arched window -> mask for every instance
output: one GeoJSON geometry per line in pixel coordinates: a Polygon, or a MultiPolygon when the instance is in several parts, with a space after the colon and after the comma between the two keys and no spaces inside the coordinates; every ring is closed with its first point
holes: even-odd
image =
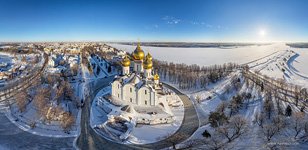
{"type": "Polygon", "coordinates": [[[147,90],[145,90],[145,96],[147,94],[147,90]]]}

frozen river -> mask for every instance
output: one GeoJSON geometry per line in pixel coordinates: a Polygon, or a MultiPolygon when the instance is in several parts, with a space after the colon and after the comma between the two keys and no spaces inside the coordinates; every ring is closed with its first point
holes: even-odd
{"type": "MultiPolygon", "coordinates": [[[[169,47],[149,47],[141,46],[145,52],[150,52],[154,58],[171,62],[191,64],[208,65],[218,64],[222,64],[228,62],[245,63],[250,61],[270,54],[276,51],[281,49],[282,45],[278,44],[272,44],[274,45],[254,46],[249,46],[229,48],[181,48],[175,47],[177,48],[169,47]]],[[[128,52],[132,52],[135,48],[135,46],[115,44],[109,44],[116,48],[124,50],[128,52]]]]}
{"type": "MultiPolygon", "coordinates": [[[[274,44],[257,46],[248,46],[229,48],[195,48],[161,47],[155,47],[141,46],[145,52],[150,52],[154,58],[165,61],[172,62],[190,64],[195,64],[207,66],[208,65],[221,64],[230,62],[234,62],[240,64],[246,63],[256,59],[260,58],[278,51],[289,49],[294,50],[301,55],[295,60],[299,63],[294,63],[294,67],[303,73],[308,75],[308,49],[291,48],[283,43],[276,43],[274,44]]],[[[118,49],[124,50],[128,52],[132,52],[136,46],[116,44],[109,44],[109,45],[118,49]]]]}

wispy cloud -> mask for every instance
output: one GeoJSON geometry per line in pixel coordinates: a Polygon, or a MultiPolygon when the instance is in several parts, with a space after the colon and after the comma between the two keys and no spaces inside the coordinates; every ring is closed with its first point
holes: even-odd
{"type": "Polygon", "coordinates": [[[197,21],[190,21],[190,24],[195,25],[203,26],[207,28],[218,29],[227,29],[229,28],[221,25],[215,25],[203,22],[197,21]]]}
{"type": "Polygon", "coordinates": [[[196,21],[191,21],[190,23],[194,25],[200,25],[200,23],[196,21]]]}
{"type": "Polygon", "coordinates": [[[152,24],[154,25],[150,25],[143,27],[148,30],[157,29],[159,28],[159,25],[157,24],[152,24]]]}
{"type": "Polygon", "coordinates": [[[181,19],[176,18],[171,16],[165,16],[161,19],[163,20],[168,24],[177,24],[181,22],[181,19]]]}
{"type": "Polygon", "coordinates": [[[213,25],[209,24],[206,24],[206,27],[209,28],[213,28],[213,25]]]}

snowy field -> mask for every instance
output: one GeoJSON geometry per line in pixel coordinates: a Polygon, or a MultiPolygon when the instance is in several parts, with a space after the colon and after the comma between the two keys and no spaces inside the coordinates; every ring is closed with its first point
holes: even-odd
{"type": "Polygon", "coordinates": [[[301,72],[306,75],[308,75],[308,48],[291,48],[291,50],[293,50],[299,54],[299,57],[297,57],[293,64],[295,68],[301,72]]]}
{"type": "Polygon", "coordinates": [[[255,72],[259,72],[272,78],[279,79],[283,79],[288,82],[294,84],[299,85],[304,87],[308,87],[308,74],[306,74],[307,69],[308,68],[304,66],[307,65],[307,59],[306,61],[302,60],[307,55],[305,55],[305,51],[297,50],[292,51],[287,50],[281,51],[280,51],[270,56],[265,58],[249,64],[250,69],[255,72]]]}

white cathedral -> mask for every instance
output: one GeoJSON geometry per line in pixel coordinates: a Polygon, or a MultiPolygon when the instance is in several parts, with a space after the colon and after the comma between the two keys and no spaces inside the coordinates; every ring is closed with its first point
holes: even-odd
{"type": "Polygon", "coordinates": [[[116,99],[121,101],[125,101],[125,103],[130,104],[141,106],[156,106],[160,104],[164,106],[166,99],[162,90],[162,86],[159,82],[159,75],[157,74],[154,75],[153,70],[152,56],[148,53],[145,57],[144,51],[141,48],[139,43],[134,51],[131,55],[126,55],[121,62],[122,70],[122,74],[119,76],[117,76],[112,84],[112,93],[111,95],[113,99],[116,99]]]}

